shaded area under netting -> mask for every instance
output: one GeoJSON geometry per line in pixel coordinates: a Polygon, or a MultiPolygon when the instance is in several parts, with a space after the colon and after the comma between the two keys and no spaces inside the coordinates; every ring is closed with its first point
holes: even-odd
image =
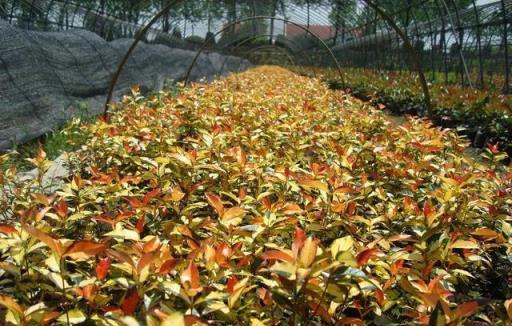
{"type": "Polygon", "coordinates": [[[509,28],[512,0],[98,0],[0,0],[0,152],[0,184],[0,325],[155,325],[170,326],[243,325],[257,326],[364,325],[507,326],[512,319],[512,98],[509,94],[509,28]]]}
{"type": "Polygon", "coordinates": [[[403,1],[383,0],[379,1],[353,0],[257,0],[137,1],[9,0],[0,1],[0,17],[19,27],[40,30],[59,30],[77,28],[90,30],[108,40],[135,36],[160,10],[170,7],[143,37],[145,41],[196,50],[208,39],[207,48],[241,54],[246,54],[245,48],[263,44],[278,47],[272,55],[265,49],[267,60],[275,60],[274,55],[281,58],[283,48],[296,65],[335,65],[316,35],[333,50],[339,63],[343,66],[398,70],[409,69],[412,60],[419,61],[423,69],[428,70],[430,79],[455,82],[474,87],[483,87],[497,76],[501,77],[504,91],[509,90],[509,55],[511,2],[507,0],[498,1],[476,0],[413,0],[403,1]],[[417,53],[415,59],[407,49],[401,33],[406,36],[417,53]],[[268,19],[246,20],[246,18],[266,15],[268,19]],[[229,27],[213,39],[208,38],[225,27],[229,27]],[[269,17],[285,19],[277,20],[269,17]]]}
{"type": "MultiPolygon", "coordinates": [[[[94,96],[94,114],[102,111],[97,102],[103,101],[105,115],[112,100],[116,100],[133,84],[138,83],[149,89],[160,89],[178,81],[187,82],[200,80],[202,76],[210,80],[225,74],[246,69],[249,65],[276,64],[288,67],[304,75],[321,77],[334,88],[343,88],[359,98],[384,105],[393,112],[427,116],[440,126],[458,128],[469,136],[474,146],[481,147],[488,143],[501,143],[508,148],[512,135],[511,101],[508,95],[510,80],[509,44],[512,1],[466,0],[262,0],[187,1],[181,0],[139,1],[90,0],[86,1],[58,0],[2,0],[0,4],[0,19],[16,30],[10,30],[12,37],[3,43],[2,59],[5,79],[13,81],[18,74],[10,59],[22,57],[9,46],[11,39],[26,40],[22,47],[38,54],[36,60],[48,68],[37,81],[62,89],[62,106],[80,111],[82,97],[94,96]],[[101,63],[102,78],[79,77],[89,70],[83,69],[84,61],[101,63]],[[62,67],[75,71],[78,76],[70,81],[58,73],[62,67]],[[81,38],[81,47],[66,46],[69,33],[81,38]],[[51,48],[65,50],[67,58],[52,57],[51,48]],[[107,43],[80,34],[80,30],[94,33],[107,43]],[[80,84],[77,90],[71,86],[89,80],[96,86],[90,88],[80,84]],[[65,35],[51,46],[46,43],[54,35],[65,35]],[[190,52],[177,54],[163,49],[180,49],[190,52]],[[83,53],[92,53],[85,61],[83,53]]],[[[13,83],[10,93],[25,93],[25,103],[22,111],[31,116],[41,102],[43,90],[31,88],[32,83],[13,83]]],[[[0,140],[0,148],[33,138],[35,133],[28,132],[0,140]]],[[[54,114],[54,118],[70,118],[65,114],[54,114]]],[[[5,120],[6,126],[13,124],[5,120]]]]}

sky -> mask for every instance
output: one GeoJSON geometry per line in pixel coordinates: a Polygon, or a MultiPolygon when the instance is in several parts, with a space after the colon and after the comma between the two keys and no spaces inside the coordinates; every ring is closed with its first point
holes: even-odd
{"type": "MultiPolygon", "coordinates": [[[[316,11],[314,7],[310,12],[310,24],[314,25],[316,24],[325,25],[330,24],[328,16],[329,14],[329,6],[321,10],[317,10],[316,11]]],[[[305,23],[307,20],[307,15],[305,10],[297,9],[293,9],[289,7],[286,12],[287,18],[294,22],[306,24],[305,23]]],[[[198,35],[202,37],[206,36],[207,28],[206,24],[202,23],[199,23],[192,26],[189,24],[187,27],[187,36],[192,35],[192,29],[193,31],[193,35],[198,35]]],[[[275,21],[275,35],[284,34],[284,22],[275,21]]],[[[496,0],[477,0],[477,5],[482,5],[498,1],[496,0]]],[[[218,24],[211,29],[218,30],[222,27],[221,24],[218,24]]],[[[404,0],[395,0],[399,2],[404,0]]],[[[280,18],[284,18],[281,15],[280,18]]],[[[183,31],[183,25],[182,28],[183,31]]]]}

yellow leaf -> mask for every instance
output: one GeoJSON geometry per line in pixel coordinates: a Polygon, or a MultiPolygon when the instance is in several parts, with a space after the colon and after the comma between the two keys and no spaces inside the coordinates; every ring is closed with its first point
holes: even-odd
{"type": "Polygon", "coordinates": [[[220,197],[215,194],[211,193],[208,193],[205,195],[209,203],[216,211],[219,216],[223,216],[224,214],[224,206],[222,202],[220,197]]]}
{"type": "Polygon", "coordinates": [[[303,212],[299,205],[298,205],[294,203],[286,203],[282,209],[282,213],[286,215],[300,214],[303,212]]]}
{"type": "Polygon", "coordinates": [[[266,324],[258,319],[254,318],[251,318],[250,323],[251,321],[251,326],[265,326],[266,324]]]}
{"type": "Polygon", "coordinates": [[[324,192],[328,192],[328,187],[324,182],[316,180],[310,179],[307,179],[299,181],[299,184],[306,189],[314,189],[319,190],[324,192]]]}
{"type": "Polygon", "coordinates": [[[161,324],[163,326],[185,326],[185,319],[183,314],[179,312],[174,312],[164,319],[161,324]]]}
{"type": "Polygon", "coordinates": [[[344,237],[336,240],[332,243],[331,248],[331,252],[333,259],[336,259],[337,255],[341,252],[345,252],[350,250],[353,248],[354,242],[351,236],[346,236],[344,237]]]}
{"type": "Polygon", "coordinates": [[[234,306],[242,294],[246,287],[247,286],[248,278],[246,278],[236,284],[234,288],[234,290],[228,301],[228,304],[230,308],[234,307],[234,306]]]}
{"type": "Polygon", "coordinates": [[[6,308],[10,311],[14,313],[18,316],[22,316],[23,314],[24,309],[12,298],[8,296],[0,294],[0,305],[5,307],[6,308]]]}
{"type": "Polygon", "coordinates": [[[228,220],[236,218],[242,218],[245,216],[246,212],[245,210],[239,207],[234,207],[227,209],[222,216],[223,221],[224,220],[228,220]]]}
{"type": "Polygon", "coordinates": [[[458,239],[460,240],[456,240],[451,246],[451,248],[456,249],[479,249],[479,246],[477,242],[473,240],[464,240],[458,239]]]}
{"type": "Polygon", "coordinates": [[[172,153],[168,155],[170,156],[169,157],[173,158],[179,161],[180,162],[186,164],[184,165],[192,166],[192,162],[188,156],[189,155],[178,153],[172,153]]]}
{"type": "Polygon", "coordinates": [[[173,187],[170,192],[170,199],[173,201],[179,201],[184,198],[185,194],[183,193],[179,187],[173,187]]]}
{"type": "Polygon", "coordinates": [[[318,242],[317,240],[313,240],[310,236],[305,242],[303,247],[301,250],[300,255],[299,257],[300,261],[304,267],[308,267],[314,262],[316,255],[317,250],[318,242]]]}
{"type": "Polygon", "coordinates": [[[509,319],[512,321],[512,299],[511,299],[504,301],[504,305],[506,309],[509,319]]]}
{"type": "Polygon", "coordinates": [[[24,227],[26,231],[30,234],[35,238],[44,243],[56,254],[60,257],[62,256],[63,252],[63,248],[61,243],[56,239],[55,239],[48,234],[31,226],[26,226],[24,227]]]}

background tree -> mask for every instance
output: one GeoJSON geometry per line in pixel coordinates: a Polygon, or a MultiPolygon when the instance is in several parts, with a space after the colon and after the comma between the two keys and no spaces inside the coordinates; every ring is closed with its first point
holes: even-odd
{"type": "Polygon", "coordinates": [[[311,10],[320,6],[328,3],[328,1],[324,0],[294,0],[295,3],[300,6],[305,8],[306,12],[306,17],[307,21],[306,25],[308,30],[311,24],[311,10]]]}
{"type": "MultiPolygon", "coordinates": [[[[445,15],[447,14],[443,4],[437,0],[431,0],[427,1],[421,0],[407,0],[403,1],[398,6],[396,0],[381,0],[377,2],[387,13],[391,14],[393,18],[399,26],[405,29],[409,28],[411,24],[415,21],[418,23],[425,22],[434,17],[438,17],[442,14],[445,15]]],[[[453,0],[445,2],[449,10],[454,14],[456,10],[461,10],[466,8],[472,4],[472,0],[453,0]]]]}
{"type": "Polygon", "coordinates": [[[7,0],[4,0],[0,1],[0,18],[3,19],[7,19],[8,17],[8,2],[7,0]]]}
{"type": "Polygon", "coordinates": [[[223,17],[225,12],[225,8],[223,7],[223,3],[217,0],[202,0],[202,7],[203,17],[207,17],[207,33],[212,33],[213,23],[215,20],[219,20],[223,17]]]}
{"type": "Polygon", "coordinates": [[[329,15],[329,19],[331,23],[335,28],[335,34],[333,42],[334,46],[340,37],[341,35],[341,43],[345,42],[347,30],[353,27],[357,20],[357,0],[330,0],[331,11],[329,15]]]}

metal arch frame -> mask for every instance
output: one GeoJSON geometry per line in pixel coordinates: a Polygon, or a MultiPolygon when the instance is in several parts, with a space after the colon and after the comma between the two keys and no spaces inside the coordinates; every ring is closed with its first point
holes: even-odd
{"type": "Polygon", "coordinates": [[[454,5],[455,11],[455,22],[453,18],[451,11],[448,6],[445,0],[440,0],[443,6],[445,7],[454,37],[455,44],[458,48],[459,55],[461,68],[461,83],[464,88],[464,75],[465,73],[469,83],[470,88],[473,88],[470,75],[467,66],[463,51],[463,32],[461,28],[460,18],[459,16],[458,7],[456,3],[452,0],[450,2],[454,5]]]}
{"type": "Polygon", "coordinates": [[[146,26],[138,32],[135,38],[130,47],[123,58],[114,75],[109,86],[109,90],[108,91],[104,109],[104,117],[106,118],[108,114],[108,108],[112,99],[115,86],[119,78],[121,73],[129,58],[139,43],[145,35],[148,30],[165,14],[170,11],[173,7],[184,0],[173,0],[164,8],[160,12],[156,14],[150,22],[146,24],[146,26]]]}
{"type": "Polygon", "coordinates": [[[476,0],[472,0],[472,4],[476,21],[476,39],[478,48],[479,66],[479,74],[477,82],[477,86],[482,89],[485,85],[484,78],[483,59],[481,41],[481,34],[482,32],[480,24],[480,14],[477,8],[476,0]]]}
{"type": "MultiPolygon", "coordinates": [[[[268,45],[262,45],[251,49],[244,52],[252,52],[256,54],[261,53],[265,51],[274,51],[283,54],[292,65],[296,65],[296,62],[291,54],[283,47],[279,47],[281,46],[266,44],[268,45]]],[[[224,68],[223,66],[220,72],[222,73],[224,68]]]]}
{"type": "MultiPolygon", "coordinates": [[[[286,48],[281,46],[266,44],[267,45],[262,45],[251,49],[251,51],[258,51],[262,49],[278,49],[284,54],[293,65],[296,65],[295,61],[289,50],[286,48]]],[[[235,49],[240,47],[241,45],[245,44],[254,39],[257,37],[268,37],[273,36],[270,34],[267,34],[263,35],[255,35],[235,46],[235,49]]],[[[224,68],[228,58],[226,58],[228,57],[224,58],[223,63],[220,70],[218,74],[218,76],[222,76],[223,72],[224,72],[224,68]]]]}
{"type": "Polygon", "coordinates": [[[431,118],[433,117],[433,112],[432,103],[429,90],[427,81],[421,64],[417,50],[413,47],[407,35],[400,29],[396,23],[381,7],[376,4],[371,0],[362,0],[367,4],[381,16],[395,31],[399,35],[407,49],[414,63],[415,68],[419,76],[420,82],[424,93],[428,116],[431,118]]]}
{"type": "MultiPolygon", "coordinates": [[[[213,34],[207,39],[203,43],[201,47],[197,52],[187,72],[185,80],[185,84],[188,83],[192,70],[201,54],[206,48],[217,36],[236,25],[248,21],[272,19],[292,24],[310,34],[318,40],[328,51],[336,66],[343,84],[344,83],[343,74],[339,63],[331,49],[327,45],[319,36],[313,33],[308,29],[303,26],[284,18],[268,16],[254,16],[240,19],[236,21],[232,22],[213,34]]],[[[108,117],[108,109],[112,99],[114,90],[121,73],[129,58],[146,33],[163,15],[169,11],[176,5],[185,0],[174,0],[153,17],[151,21],[142,29],[137,34],[134,40],[122,60],[116,71],[110,84],[104,108],[104,117],[108,117]]]]}
{"type": "MultiPolygon", "coordinates": [[[[268,48],[281,49],[287,56],[290,61],[295,65],[296,65],[295,61],[292,56],[293,52],[291,49],[285,46],[278,46],[274,44],[269,44],[260,46],[253,49],[255,51],[262,48],[268,48]]],[[[252,35],[248,38],[244,40],[234,40],[224,45],[221,49],[230,47],[230,45],[236,42],[240,41],[242,42],[234,46],[237,48],[253,40],[258,37],[270,37],[274,35],[270,34],[255,34],[257,35],[252,35]]],[[[227,62],[227,58],[225,58],[221,67],[220,74],[218,75],[222,75],[225,64],[227,62]]],[[[286,41],[292,44],[298,44],[294,40],[286,38],[286,41]]],[[[307,50],[309,49],[304,49],[307,50]]]]}
{"type": "MultiPolygon", "coordinates": [[[[233,40],[225,44],[222,44],[222,47],[220,48],[221,52],[224,48],[226,48],[230,46],[234,43],[239,41],[242,43],[235,45],[238,46],[244,44],[250,40],[252,40],[258,37],[268,37],[273,36],[272,34],[268,33],[259,33],[257,34],[253,34],[251,35],[247,38],[241,38],[233,40]]],[[[297,48],[300,48],[299,50],[303,50],[300,47],[297,42],[292,39],[286,38],[286,42],[291,44],[294,45],[298,45],[297,48]]],[[[293,49],[288,46],[283,47],[286,48],[289,52],[294,53],[293,49]]],[[[269,45],[271,44],[266,44],[269,45]]]]}
{"type": "Polygon", "coordinates": [[[222,33],[243,22],[258,20],[263,20],[272,19],[291,24],[301,29],[307,33],[311,34],[314,38],[318,40],[323,47],[325,47],[332,58],[335,64],[343,84],[344,84],[343,71],[342,73],[341,67],[337,59],[332,51],[326,43],[317,35],[313,33],[308,29],[303,26],[284,18],[269,16],[256,16],[250,17],[243,18],[226,25],[221,29],[207,38],[201,47],[197,52],[187,72],[185,79],[185,84],[189,83],[190,75],[201,54],[206,48],[216,37],[222,33]]]}
{"type": "MultiPolygon", "coordinates": [[[[289,60],[295,65],[295,61],[287,48],[281,46],[266,44],[267,45],[262,45],[251,49],[251,51],[257,51],[263,49],[271,48],[272,49],[277,49],[281,50],[281,53],[284,53],[289,60]]],[[[255,39],[259,37],[270,37],[273,35],[269,34],[259,34],[257,35],[253,35],[250,37],[235,45],[233,49],[237,49],[255,39]]],[[[223,61],[220,71],[217,75],[222,75],[225,65],[229,57],[225,57],[223,61]]],[[[235,42],[237,41],[233,41],[225,45],[224,48],[235,42]]]]}
{"type": "MultiPolygon", "coordinates": [[[[283,53],[284,53],[287,58],[290,62],[291,64],[295,66],[296,64],[293,58],[290,54],[285,48],[274,45],[266,44],[267,45],[262,45],[258,47],[252,49],[250,50],[255,52],[258,51],[262,49],[278,49],[283,53]]],[[[223,73],[225,62],[226,64],[227,58],[225,58],[222,66],[220,72],[219,76],[223,73]]],[[[240,71],[241,61],[239,61],[237,71],[240,71]]]]}
{"type": "MultiPolygon", "coordinates": [[[[430,97],[428,93],[428,88],[425,88],[425,80],[421,65],[418,62],[418,54],[412,46],[406,34],[398,26],[391,16],[382,9],[375,0],[359,0],[365,3],[376,12],[375,19],[379,16],[393,28],[401,38],[411,55],[415,64],[415,67],[418,72],[427,103],[430,102],[430,97]]],[[[148,31],[154,23],[175,6],[187,0],[171,0],[158,14],[154,16],[152,20],[140,30],[137,33],[135,40],[123,59],[114,77],[105,107],[105,112],[108,112],[108,106],[112,99],[113,91],[123,67],[140,40],[148,31]]],[[[309,29],[285,19],[273,16],[262,16],[259,18],[263,18],[280,21],[287,21],[309,33],[315,37],[318,37],[309,30],[309,29]]],[[[320,40],[329,51],[335,61],[342,78],[342,74],[339,68],[339,63],[326,43],[320,40]]],[[[236,23],[258,19],[258,16],[254,16],[238,20],[236,23]]],[[[34,5],[32,5],[30,11],[30,17],[33,18],[34,14],[34,5]]],[[[72,17],[74,25],[75,16],[77,11],[76,10],[72,17]]],[[[67,5],[72,0],[64,0],[67,5]]],[[[504,29],[507,30],[506,22],[505,24],[504,29]]],[[[32,4],[34,4],[35,0],[32,0],[32,4]]]]}
{"type": "MultiPolygon", "coordinates": [[[[408,37],[400,28],[392,18],[378,5],[371,0],[362,0],[372,9],[385,21],[390,25],[393,30],[399,35],[413,60],[415,68],[417,71],[424,94],[429,116],[432,116],[432,104],[427,82],[416,49],[412,46],[408,37]]],[[[303,26],[293,22],[287,19],[273,16],[254,16],[236,20],[225,26],[220,30],[210,36],[203,44],[196,54],[187,72],[184,84],[188,83],[192,70],[201,54],[212,40],[225,31],[243,22],[266,19],[271,19],[289,23],[301,29],[315,37],[328,51],[336,66],[343,84],[344,83],[343,74],[339,63],[333,52],[322,39],[303,26]]],[[[117,69],[110,84],[104,110],[104,117],[108,116],[108,109],[113,96],[114,89],[122,71],[132,53],[140,41],[156,21],[169,11],[176,5],[185,0],[174,0],[153,17],[153,19],[142,29],[137,34],[135,39],[117,69]]]]}

